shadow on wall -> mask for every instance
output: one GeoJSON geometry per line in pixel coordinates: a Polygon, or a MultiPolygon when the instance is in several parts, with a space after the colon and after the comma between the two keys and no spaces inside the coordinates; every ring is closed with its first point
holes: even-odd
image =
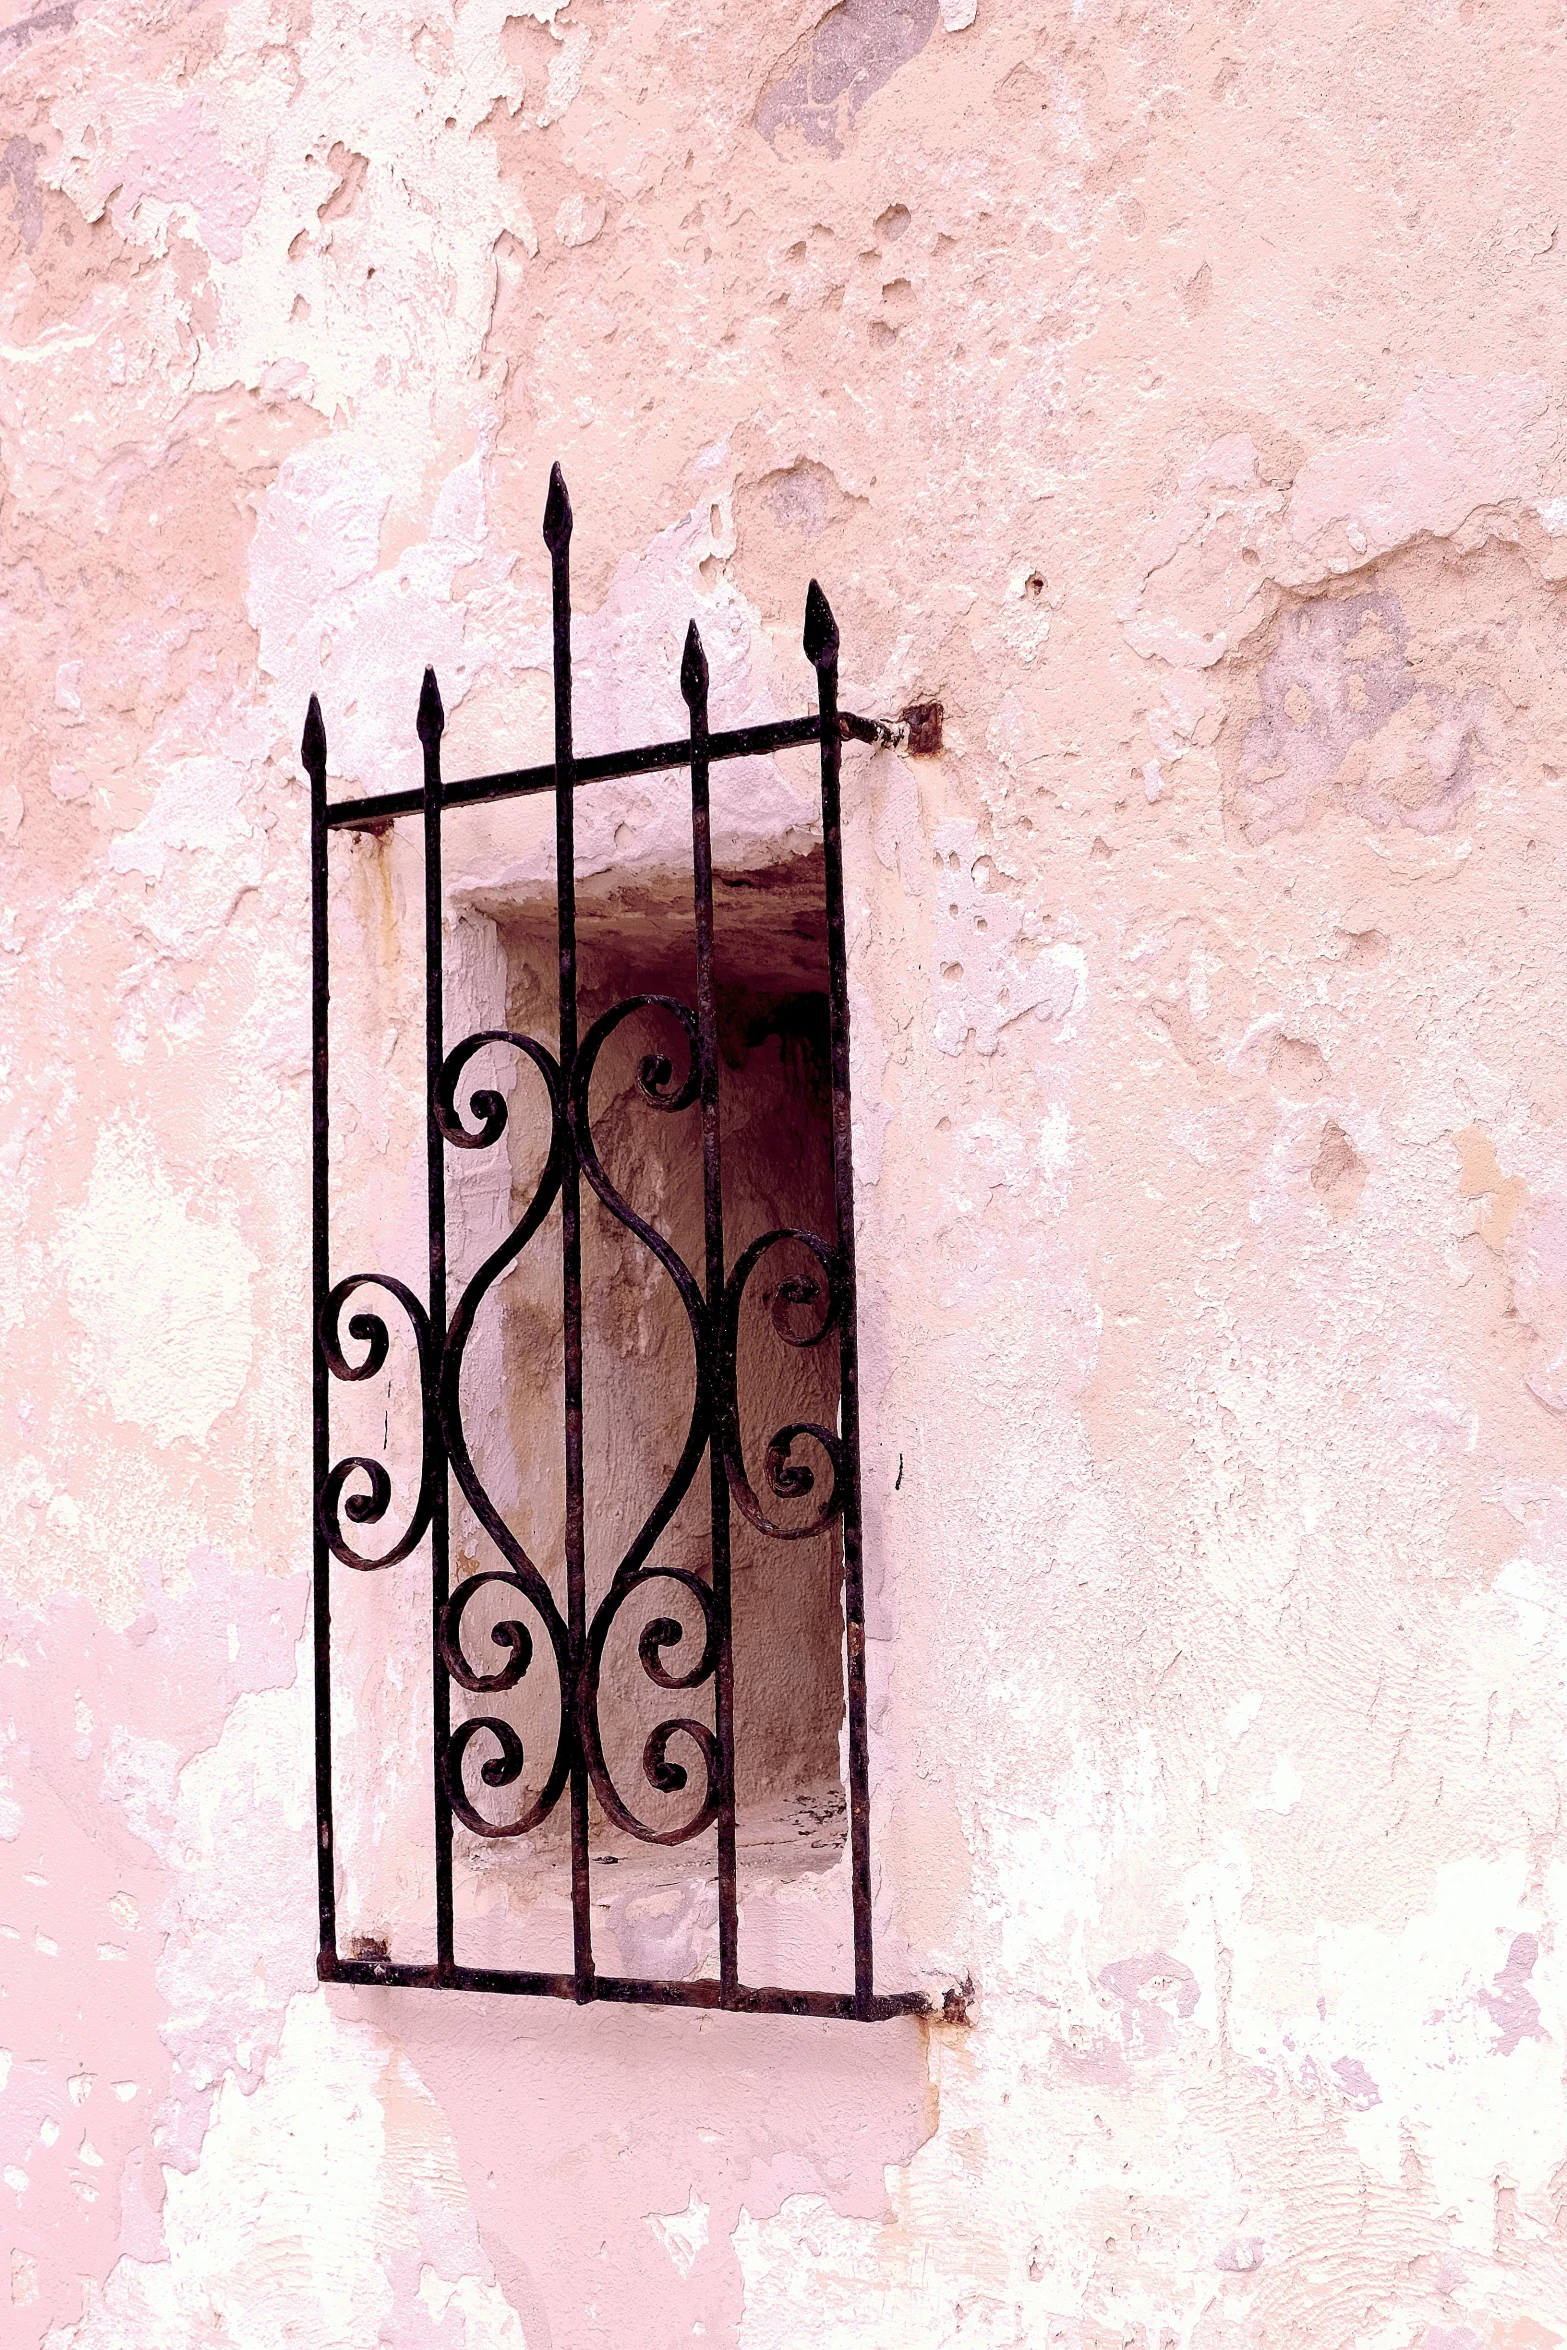
{"type": "Polygon", "coordinates": [[[335,2013],[369,2022],[399,2044],[447,2116],[484,2249],[531,2345],[573,2350],[611,2344],[670,2350],[697,2334],[730,2341],[742,2315],[743,2277],[729,2240],[742,2215],[771,2217],[792,2194],[822,2195],[844,2217],[888,2217],[886,2169],[907,2164],[936,2129],[924,2025],[915,2019],[867,2028],[772,2017],[711,2016],[428,1992],[329,1991],[335,2013]]]}
{"type": "Polygon", "coordinates": [[[219,2083],[226,2074],[252,2090],[276,2044],[287,2000],[311,1989],[314,1969],[305,1715],[296,1701],[297,1648],[308,1599],[307,1578],[239,1574],[221,1554],[194,1548],[167,1588],[149,1562],[138,1615],[116,1630],[79,1597],[57,1598],[45,1611],[0,1610],[6,1705],[0,1721],[0,2045],[0,2154],[5,2232],[0,2234],[0,2307],[9,2301],[18,2345],[79,2318],[85,2288],[103,2284],[122,2255],[161,2259],[166,2180],[199,2164],[219,2083]]]}

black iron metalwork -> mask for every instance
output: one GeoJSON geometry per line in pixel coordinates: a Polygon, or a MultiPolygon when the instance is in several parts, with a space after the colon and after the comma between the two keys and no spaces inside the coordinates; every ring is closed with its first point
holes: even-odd
{"type": "Polygon", "coordinates": [[[841,742],[891,740],[896,729],[837,709],[838,628],[819,585],[809,586],[803,647],[817,674],[817,712],[798,720],[714,734],[709,729],[707,661],[693,621],[679,673],[690,722],[686,738],[578,760],[572,730],[569,498],[555,466],[543,523],[552,569],[555,741],[550,765],[445,785],[440,755],[445,720],[434,672],[426,670],[416,724],[424,755],[422,790],[329,803],[322,712],[312,696],[301,750],[311,789],[313,1096],[314,1651],[321,1979],[874,2020],[925,2009],[922,1996],[874,1989],[846,954],[839,805],[841,742]],[[819,748],[824,855],[835,1230],[768,1230],[727,1261],[723,1214],[710,776],[714,762],[812,744],[819,748]],[[742,1983],[738,1957],[730,1507],[766,1535],[791,1541],[841,1528],[854,1989],[812,1992],[742,1983]],[[329,1275],[328,842],[332,830],[374,828],[415,813],[423,823],[426,1005],[427,1300],[388,1274],[329,1275]],[[396,1566],[428,1538],[431,1563],[436,1917],[435,1965],[338,1951],[332,1800],[331,1610],[333,1565],[364,1572],[396,1566]],[[585,1564],[581,1233],[583,1185],[664,1267],[687,1315],[696,1358],[692,1412],[683,1448],[667,1484],[591,1610],[585,1564]],[[558,1047],[509,1030],[482,1030],[447,1049],[444,1036],[441,848],[446,809],[546,790],[555,796],[559,985],[558,1047]],[[687,767],[691,786],[696,1005],[648,993],[614,1005],[578,1037],[574,794],[589,782],[687,767]],[[462,1423],[463,1359],[481,1304],[558,1204],[560,1209],[565,1485],[564,1597],[521,1543],[477,1473],[462,1423]],[[647,1844],[679,1845],[716,1831],[719,1974],[673,1980],[599,1975],[592,1940],[590,1828],[593,1804],[616,1829],[647,1844]],[[656,1011],[678,1030],[684,1074],[661,1052],[643,1057],[638,1081],[643,1101],[665,1114],[699,1107],[705,1258],[701,1279],[610,1181],[594,1137],[589,1091],[604,1044],[628,1018],[656,1011]],[[456,1960],[453,1915],[454,1824],[480,1839],[516,1838],[536,1828],[569,1796],[573,1967],[562,1974],[468,1966],[456,1960]],[[509,1124],[506,1097],[482,1086],[460,1100],[468,1065],[489,1045],[512,1049],[544,1086],[550,1145],[531,1202],[448,1310],[445,1153],[494,1147],[509,1124]],[[815,1261],[816,1273],[782,1279],[772,1298],[773,1329],[792,1347],[837,1343],[839,1426],[795,1421],[771,1437],[758,1493],[742,1448],[737,1366],[741,1308],[756,1269],[786,1242],[815,1261]],[[422,1419],[419,1485],[400,1530],[378,1557],[359,1549],[349,1531],[390,1519],[393,1481],[379,1459],[330,1456],[330,1382],[369,1380],[388,1360],[392,1333],[362,1292],[399,1307],[417,1348],[422,1419]],[[678,1796],[699,1773],[690,1817],[672,1828],[645,1819],[609,1768],[599,1714],[605,1649],[626,1608],[680,1592],[696,1614],[699,1653],[679,1665],[688,1629],[670,1613],[651,1613],[636,1641],[642,1672],[657,1689],[679,1695],[712,1685],[713,1727],[677,1709],[648,1735],[641,1762],[649,1789],[678,1796]],[[478,1793],[518,1784],[526,1764],[516,1727],[493,1711],[452,1722],[451,1686],[484,1697],[517,1688],[534,1664],[536,1635],[519,1613],[489,1627],[495,1669],[481,1670],[464,1644],[464,1618],[479,1592],[513,1591],[545,1638],[561,1694],[555,1748],[538,1793],[519,1816],[496,1822],[478,1793]],[[656,1557],[659,1542],[707,1457],[710,1543],[706,1574],[656,1557]],[[501,1561],[451,1585],[449,1503],[452,1476],[501,1561]],[[815,1496],[809,1517],[778,1516],[771,1505],[815,1496]],[[470,1748],[490,1748],[469,1778],[470,1748]]]}

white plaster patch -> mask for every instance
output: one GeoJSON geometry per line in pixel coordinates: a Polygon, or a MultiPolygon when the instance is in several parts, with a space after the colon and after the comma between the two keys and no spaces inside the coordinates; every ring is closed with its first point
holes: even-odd
{"type": "Polygon", "coordinates": [[[250,555],[249,605],[261,639],[260,667],[278,681],[278,703],[296,740],[310,693],[318,693],[325,719],[331,773],[380,791],[419,777],[419,749],[414,727],[419,679],[427,663],[436,669],[449,722],[469,689],[475,663],[465,650],[465,610],[450,600],[453,574],[482,555],[486,530],[481,458],[452,467],[434,499],[425,536],[406,546],[387,569],[380,568],[380,540],[394,488],[388,473],[374,460],[327,444],[302,451],[283,467],[262,509],[250,555]]]}
{"type": "MultiPolygon", "coordinates": [[[[121,1806],[134,1833],[153,1849],[161,1852],[179,1800],[180,1751],[166,1740],[149,1737],[118,1723],[111,1725],[104,1760],[102,1786],[105,1798],[121,1806]]],[[[116,1923],[136,1922],[116,1917],[116,1923]]]]}
{"type": "Polygon", "coordinates": [[[555,230],[560,242],[569,249],[591,244],[602,231],[606,221],[606,207],[602,201],[589,199],[578,193],[564,199],[556,215],[555,230]]]}
{"type": "Polygon", "coordinates": [[[1267,1788],[1253,1798],[1254,1808],[1286,1814],[1292,1811],[1304,1791],[1304,1784],[1291,1756],[1282,1750],[1277,1756],[1267,1788]]]}
{"type": "MultiPolygon", "coordinates": [[[[1129,644],[1144,657],[1157,657],[1179,672],[1212,668],[1270,616],[1269,586],[1310,587],[1366,564],[1424,534],[1451,538],[1474,514],[1533,506],[1549,531],[1556,504],[1537,496],[1551,452],[1548,395],[1529,378],[1437,378],[1409,396],[1388,433],[1342,439],[1317,451],[1301,468],[1288,493],[1261,478],[1256,448],[1246,434],[1225,435],[1182,475],[1173,499],[1145,539],[1117,611],[1129,644]]],[[[1165,682],[1166,709],[1150,723],[1161,758],[1211,736],[1223,714],[1219,706],[1165,682]]]]}
{"type": "Polygon", "coordinates": [[[170,1180],[146,1123],[117,1115],[101,1131],[84,1203],[62,1217],[58,1249],[72,1315],[91,1343],[84,1369],[109,1400],[116,1418],[146,1429],[162,1445],[181,1437],[203,1444],[217,1418],[238,1401],[250,1369],[254,1336],[250,1288],[260,1263],[229,1222],[197,1220],[170,1180]]]}
{"type": "Polygon", "coordinates": [[[251,834],[239,804],[245,781],[243,769],[220,757],[196,757],[180,761],[159,788],[150,810],[135,828],[116,837],[109,848],[109,865],[117,872],[138,871],[156,880],[162,877],[170,849],[221,852],[251,834]]]}
{"type": "MultiPolygon", "coordinates": [[[[1329,2092],[1343,2103],[1345,2129],[1370,2173],[1393,2186],[1410,2146],[1416,2147],[1457,2245],[1483,2256],[1493,2243],[1495,2177],[1502,2170],[1524,2195],[1541,2193],[1559,2158],[1563,2103],[1560,2073],[1561,1968],[1540,1937],[1541,1915],[1522,1898],[1529,1868],[1517,1855],[1496,1861],[1466,1859],[1437,1871],[1428,1903],[1398,1932],[1324,1920],[1312,1936],[1274,1935],[1231,1906],[1217,1923],[1235,1964],[1229,2024],[1236,2043],[1264,2057],[1306,2094],[1329,2092]]],[[[1567,1875],[1555,1864],[1547,1872],[1546,1907],[1554,1916],[1567,1875]]]]}
{"type": "MultiPolygon", "coordinates": [[[[328,601],[375,572],[378,562],[380,527],[393,490],[374,458],[326,444],[301,451],[285,464],[267,496],[252,544],[250,609],[252,624],[262,632],[261,665],[275,675],[284,674],[286,655],[304,629],[324,623],[328,601]]],[[[307,648],[312,659],[319,659],[322,648],[318,639],[307,648]]]]}
{"type": "MultiPolygon", "coordinates": [[[[876,2231],[866,2223],[838,2218],[822,2196],[798,2194],[788,2197],[774,2217],[755,2217],[743,2206],[731,2241],[744,2278],[745,2298],[739,2341],[742,2350],[792,2350],[806,2336],[820,2350],[849,2350],[850,2342],[862,2342],[866,2290],[877,2285],[876,2231]]],[[[909,2339],[904,2325],[895,2335],[878,2331],[878,2350],[909,2339]]],[[[883,2295],[876,2294],[881,2318],[887,2315],[883,2295]]]]}
{"type": "Polygon", "coordinates": [[[1268,569],[1260,554],[1274,538],[1283,505],[1282,494],[1258,478],[1256,450],[1248,437],[1236,433],[1218,442],[1182,476],[1173,502],[1142,543],[1132,582],[1116,607],[1128,641],[1140,655],[1157,656],[1179,670],[1211,667],[1265,616],[1258,599],[1268,569]]]}
{"type": "Polygon", "coordinates": [[[564,115],[581,88],[586,68],[591,36],[587,26],[575,26],[567,31],[548,71],[545,103],[538,118],[540,127],[547,127],[564,115]]]}
{"type": "Polygon", "coordinates": [[[1524,377],[1435,379],[1409,396],[1389,433],[1333,443],[1306,462],[1293,484],[1288,511],[1288,531],[1300,549],[1313,548],[1337,524],[1355,555],[1366,560],[1425,532],[1449,537],[1475,509],[1534,499],[1554,441],[1545,386],[1524,377]]]}
{"type": "Polygon", "coordinates": [[[339,2019],[319,1989],[292,2000],[278,2049],[259,2087],[247,2097],[232,2076],[222,2086],[197,2168],[166,2173],[165,2260],[122,2259],[78,2325],[55,2333],[55,2350],[123,2350],[127,2343],[157,2344],[160,2350],[202,2350],[217,2328],[230,2350],[268,2350],[293,2339],[319,2350],[359,2350],[367,2342],[395,2340],[420,2307],[427,2319],[461,2318],[463,2350],[522,2350],[524,2335],[476,2241],[448,2125],[439,2107],[389,2041],[369,2024],[339,2019]],[[457,2247],[466,2255],[456,2283],[444,2282],[457,2247]]]}
{"type": "Polygon", "coordinates": [[[262,189],[247,170],[225,158],[219,136],[205,118],[198,100],[191,94],[181,105],[145,127],[125,157],[106,165],[101,187],[111,198],[113,214],[121,233],[136,236],[139,211],[165,222],[171,211],[191,217],[203,243],[216,259],[231,263],[240,260],[244,230],[259,209],[262,189]]]}
{"type": "Polygon", "coordinates": [[[648,2225],[668,2253],[682,2277],[688,2276],[699,2254],[707,2245],[709,2238],[709,2206],[699,2200],[693,2187],[685,2210],[671,2215],[650,2215],[648,2225]]]}
{"type": "Polygon", "coordinates": [[[463,2350],[527,2350],[520,2320],[505,2298],[498,2284],[467,2276],[450,2283],[428,2265],[421,2274],[418,2298],[436,2325],[443,2327],[450,2311],[462,2319],[463,2328],[463,2350]]]}
{"type": "Polygon", "coordinates": [[[1225,1730],[1232,1742],[1236,1742],[1244,1736],[1250,1728],[1262,1704],[1262,1692],[1254,1690],[1246,1693],[1227,1711],[1225,1718],[1225,1730]]]}
{"type": "Polygon", "coordinates": [[[1030,1012],[1045,1020],[1067,1022],[1086,1000],[1086,961],[1081,949],[1064,943],[1047,946],[1030,936],[1026,910],[988,886],[978,824],[969,819],[955,819],[940,827],[933,837],[935,1002],[934,1039],[941,1052],[960,1054],[971,1034],[980,1053],[994,1053],[1002,1029],[1030,1012]]]}

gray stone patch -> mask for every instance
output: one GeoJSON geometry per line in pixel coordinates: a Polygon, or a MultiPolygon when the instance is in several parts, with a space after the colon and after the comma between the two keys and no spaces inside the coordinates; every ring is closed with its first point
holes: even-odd
{"type": "Polygon", "coordinates": [[[9,183],[12,190],[12,209],[24,249],[30,253],[36,245],[42,228],[42,202],[36,179],[36,162],[33,148],[25,136],[15,135],[9,139],[0,155],[0,188],[9,183]]]}
{"type": "Polygon", "coordinates": [[[764,91],[754,119],[762,138],[775,147],[781,131],[795,129],[810,143],[837,156],[863,105],[926,45],[939,21],[938,0],[841,0],[787,56],[764,91]]]}
{"type": "Polygon", "coordinates": [[[1407,616],[1397,595],[1382,590],[1338,599],[1314,600],[1284,614],[1273,649],[1258,672],[1259,707],[1245,737],[1237,775],[1236,810],[1247,838],[1257,844],[1282,831],[1303,829],[1318,817],[1329,794],[1380,828],[1403,824],[1427,833],[1445,829],[1474,788],[1474,748],[1485,700],[1479,692],[1458,695],[1422,681],[1411,657],[1407,616]]]}

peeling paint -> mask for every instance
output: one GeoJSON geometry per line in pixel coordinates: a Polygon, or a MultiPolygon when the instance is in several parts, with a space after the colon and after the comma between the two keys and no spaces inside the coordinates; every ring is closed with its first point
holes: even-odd
{"type": "MultiPolygon", "coordinates": [[[[1555,5],[1150,6],[518,0],[186,9],[62,0],[0,25],[6,742],[0,809],[0,2306],[20,2350],[389,2345],[389,2350],[799,2350],[1550,2350],[1567,2335],[1561,1755],[1567,1751],[1567,1117],[1559,878],[1567,848],[1567,520],[1555,5]],[[832,595],[856,708],[944,707],[939,757],[849,748],[846,765],[878,1940],[891,1982],[965,1994],[967,2016],[867,2031],[318,1987],[308,1675],[308,1052],[302,710],[321,692],[336,792],[417,785],[417,678],[439,668],[453,775],[545,756],[551,655],[542,484],[558,456],[572,485],[581,744],[680,731],[679,645],[698,616],[722,726],[805,707],[799,616],[810,576],[832,595]]],[[[336,844],[340,1232],[419,1279],[418,838],[336,844]]],[[[427,1591],[415,1565],[344,1591],[345,1897],[411,1936],[428,1909],[427,1591]]],[[[548,808],[515,802],[451,824],[447,956],[452,1019],[503,1020],[552,871],[548,808]]],[[[605,922],[673,923],[689,840],[676,784],[657,775],[581,795],[580,886],[605,922]]],[[[810,759],[780,755],[714,777],[714,843],[733,898],[780,903],[817,846],[810,759]]],[[[748,1896],[748,1927],[779,1966],[841,1954],[830,1789],[789,1826],[798,1853],[748,1896]]],[[[710,1896],[616,1862],[597,1882],[606,1932],[630,1958],[710,1955],[710,1896]]],[[[521,1855],[468,1871],[464,1933],[545,1941],[564,1924],[521,1855]]],[[[454,1249],[490,1247],[508,1215],[506,1170],[453,1205],[454,1249]]],[[[626,1380],[656,1352],[644,1286],[627,1274],[613,1320],[626,1380]]],[[[361,1404],[396,1467],[412,1389],[400,1358],[361,1404]]],[[[513,1467],[519,1514],[554,1506],[513,1467]]]]}

